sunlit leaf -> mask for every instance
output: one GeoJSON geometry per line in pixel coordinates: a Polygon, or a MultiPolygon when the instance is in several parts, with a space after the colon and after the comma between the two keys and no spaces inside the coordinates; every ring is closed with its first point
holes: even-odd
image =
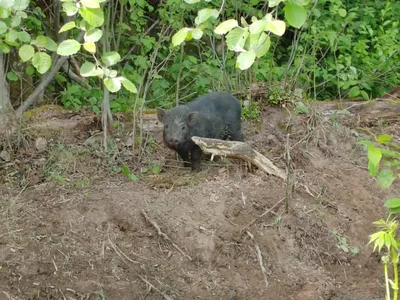
{"type": "Polygon", "coordinates": [[[99,1],[95,0],[82,0],[79,2],[83,5],[81,6],[92,8],[100,8],[100,6],[99,1]]]}
{"type": "Polygon", "coordinates": [[[395,178],[393,171],[390,169],[384,169],[378,174],[377,179],[376,177],[378,183],[381,187],[382,189],[386,189],[391,186],[395,178]]]}
{"type": "Polygon", "coordinates": [[[250,32],[252,34],[256,34],[261,33],[265,29],[267,25],[265,21],[261,20],[257,20],[249,26],[250,32]]]}
{"type": "Polygon", "coordinates": [[[61,33],[72,29],[76,27],[75,21],[71,21],[65,24],[60,28],[59,33],[61,33]]]}
{"type": "Polygon", "coordinates": [[[385,134],[381,135],[378,138],[378,142],[382,144],[382,143],[386,143],[391,141],[393,138],[392,136],[385,134]]]}
{"type": "Polygon", "coordinates": [[[368,164],[369,172],[371,176],[375,176],[377,173],[379,169],[379,164],[382,157],[382,155],[381,151],[373,147],[369,147],[368,150],[368,164]]]}
{"type": "Polygon", "coordinates": [[[93,54],[96,53],[96,47],[95,43],[91,42],[86,42],[86,44],[85,42],[83,46],[84,48],[84,49],[93,54]]]}
{"type": "Polygon", "coordinates": [[[27,61],[31,60],[35,52],[34,48],[30,45],[23,45],[19,50],[19,55],[21,59],[23,62],[27,62],[27,61]]]}
{"type": "Polygon", "coordinates": [[[210,18],[218,19],[219,13],[216,9],[205,8],[200,10],[199,10],[196,18],[195,19],[195,23],[197,26],[201,24],[210,18]]]}
{"type": "Polygon", "coordinates": [[[299,29],[305,23],[307,15],[306,11],[302,6],[295,4],[292,2],[285,2],[285,7],[284,9],[285,17],[288,23],[292,26],[299,29]]]}
{"type": "Polygon", "coordinates": [[[21,42],[25,43],[29,43],[31,41],[31,37],[29,33],[24,31],[20,31],[19,33],[18,31],[18,38],[21,42]]]}
{"type": "Polygon", "coordinates": [[[81,44],[75,40],[71,39],[69,39],[60,43],[57,49],[57,54],[63,56],[67,56],[75,54],[80,50],[81,46],[81,44]]]}
{"type": "Polygon", "coordinates": [[[44,74],[45,73],[50,69],[52,62],[51,56],[46,53],[42,52],[36,52],[33,56],[32,60],[32,64],[37,70],[40,74],[44,74]]]}
{"type": "Polygon", "coordinates": [[[104,81],[104,83],[108,90],[113,93],[119,91],[121,88],[121,81],[116,78],[105,78],[104,81]]]}
{"type": "Polygon", "coordinates": [[[117,63],[121,60],[120,54],[118,52],[114,51],[112,51],[105,53],[101,58],[102,62],[108,67],[109,67],[116,64],[117,63]]]}
{"type": "Polygon", "coordinates": [[[237,21],[233,19],[228,19],[230,20],[227,20],[218,25],[214,30],[215,33],[218,34],[222,35],[225,34],[232,29],[239,26],[237,21]]]}
{"type": "Polygon", "coordinates": [[[179,31],[174,34],[172,38],[172,42],[173,46],[177,46],[181,44],[186,38],[189,32],[189,28],[185,28],[187,27],[180,29],[179,31]]]}
{"type": "Polygon", "coordinates": [[[120,76],[120,80],[125,89],[126,89],[131,92],[136,94],[137,93],[137,89],[135,85],[129,80],[127,78],[121,77],[120,76]]]}
{"type": "Polygon", "coordinates": [[[0,21],[0,34],[4,34],[6,31],[7,33],[8,27],[4,22],[0,21]]]}
{"type": "Polygon", "coordinates": [[[239,27],[231,30],[226,36],[226,42],[229,50],[236,51],[243,48],[245,44],[247,38],[249,34],[248,29],[239,28],[239,27]]]}
{"type": "Polygon", "coordinates": [[[196,28],[191,31],[192,35],[193,38],[197,40],[201,39],[202,35],[203,37],[203,32],[200,28],[196,28]]]}
{"type": "Polygon", "coordinates": [[[238,55],[236,62],[236,67],[242,70],[245,70],[251,67],[255,61],[256,55],[254,51],[249,51],[247,52],[243,52],[238,55]]]}
{"type": "Polygon", "coordinates": [[[104,14],[102,9],[100,8],[92,8],[82,7],[79,11],[79,13],[85,21],[89,24],[94,27],[99,27],[103,25],[104,21],[104,14]]]}
{"type": "Polygon", "coordinates": [[[278,20],[272,20],[272,21],[267,23],[266,25],[266,29],[278,36],[282,36],[285,32],[286,28],[286,25],[284,21],[278,20]]]}
{"type": "Polygon", "coordinates": [[[102,36],[103,33],[102,30],[101,30],[97,28],[94,28],[89,30],[85,33],[84,38],[86,42],[95,42],[99,41],[102,36]]]}

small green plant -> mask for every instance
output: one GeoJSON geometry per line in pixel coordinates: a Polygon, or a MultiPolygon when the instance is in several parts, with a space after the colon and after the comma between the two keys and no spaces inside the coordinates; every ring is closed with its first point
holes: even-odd
{"type": "MultiPolygon", "coordinates": [[[[382,256],[382,261],[384,269],[385,284],[386,290],[386,300],[397,300],[399,287],[398,276],[399,249],[400,239],[397,235],[396,230],[400,225],[395,214],[400,213],[400,198],[390,198],[383,204],[389,210],[389,214],[386,220],[381,219],[373,223],[379,230],[370,236],[369,244],[374,242],[374,247],[373,251],[381,252],[383,247],[386,253],[382,256]],[[390,279],[388,271],[390,263],[392,266],[394,280],[390,279]],[[393,291],[393,299],[391,296],[391,288],[393,291]]],[[[381,188],[385,189],[389,188],[397,177],[400,177],[398,170],[400,163],[400,146],[392,141],[394,139],[389,135],[381,135],[377,137],[373,133],[374,142],[362,140],[360,143],[366,147],[368,154],[368,170],[370,175],[376,179],[381,188]],[[382,164],[384,167],[380,171],[382,164]]]]}
{"type": "Polygon", "coordinates": [[[356,247],[350,246],[348,241],[347,238],[339,234],[337,231],[334,230],[330,233],[336,238],[338,245],[338,247],[342,250],[347,253],[350,251],[351,253],[355,255],[359,253],[359,251],[358,247],[356,247]]]}
{"type": "Polygon", "coordinates": [[[296,102],[296,106],[295,111],[296,114],[308,114],[309,112],[309,107],[307,107],[304,103],[300,102],[296,102]]]}
{"type": "Polygon", "coordinates": [[[242,110],[242,116],[248,119],[259,121],[261,120],[261,115],[260,108],[258,102],[252,101],[251,101],[248,106],[243,107],[242,110]]]}
{"type": "Polygon", "coordinates": [[[268,101],[269,103],[277,105],[280,104],[286,99],[284,90],[281,87],[277,86],[271,86],[269,90],[268,101]]]}
{"type": "Polygon", "coordinates": [[[131,181],[137,181],[138,179],[138,178],[135,174],[131,172],[130,168],[126,165],[124,165],[121,169],[122,174],[123,174],[131,181]]]}

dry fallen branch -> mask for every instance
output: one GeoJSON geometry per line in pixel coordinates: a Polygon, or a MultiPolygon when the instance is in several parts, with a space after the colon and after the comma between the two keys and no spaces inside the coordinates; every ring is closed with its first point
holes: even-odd
{"type": "Polygon", "coordinates": [[[172,241],[166,234],[162,232],[159,226],[155,221],[151,220],[147,214],[144,210],[142,210],[142,214],[146,221],[152,225],[156,230],[159,236],[163,237],[166,240],[172,244],[174,248],[178,251],[185,257],[190,261],[192,261],[192,258],[188,255],[174,243],[172,241]]]}
{"type": "Polygon", "coordinates": [[[265,284],[267,289],[269,285],[268,281],[267,272],[264,266],[262,257],[261,250],[253,235],[248,231],[246,231],[247,235],[252,239],[255,245],[257,256],[258,261],[260,266],[261,271],[264,277],[265,284]]]}
{"type": "Polygon", "coordinates": [[[140,279],[149,286],[160,294],[164,297],[164,299],[168,300],[172,300],[173,299],[158,289],[156,287],[143,277],[139,275],[137,275],[139,279],[140,279]]]}
{"type": "Polygon", "coordinates": [[[275,166],[270,160],[255,150],[250,147],[247,143],[235,141],[228,141],[216,139],[197,137],[192,137],[193,142],[197,144],[204,152],[212,154],[212,158],[215,155],[241,159],[251,163],[266,172],[266,173],[274,175],[285,180],[286,180],[285,172],[275,166]]]}

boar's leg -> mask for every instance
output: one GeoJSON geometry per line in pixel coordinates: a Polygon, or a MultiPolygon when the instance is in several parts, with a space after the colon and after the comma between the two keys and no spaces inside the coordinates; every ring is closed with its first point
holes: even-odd
{"type": "Polygon", "coordinates": [[[184,163],[184,167],[188,167],[190,166],[189,153],[187,150],[177,150],[179,156],[180,156],[184,163]]]}
{"type": "Polygon", "coordinates": [[[196,145],[191,150],[191,158],[192,170],[195,171],[199,170],[200,168],[200,164],[202,153],[202,151],[200,147],[196,145]]]}

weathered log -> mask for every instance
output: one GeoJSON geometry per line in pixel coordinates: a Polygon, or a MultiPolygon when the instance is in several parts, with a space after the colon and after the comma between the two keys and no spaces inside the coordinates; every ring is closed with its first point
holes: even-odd
{"type": "Polygon", "coordinates": [[[212,154],[212,158],[215,155],[221,156],[241,159],[251,163],[267,173],[278,177],[286,180],[286,176],[284,171],[275,166],[270,160],[258,152],[250,147],[247,143],[235,141],[228,141],[216,139],[198,137],[194,136],[192,139],[194,143],[195,143],[206,153],[212,154]]]}

